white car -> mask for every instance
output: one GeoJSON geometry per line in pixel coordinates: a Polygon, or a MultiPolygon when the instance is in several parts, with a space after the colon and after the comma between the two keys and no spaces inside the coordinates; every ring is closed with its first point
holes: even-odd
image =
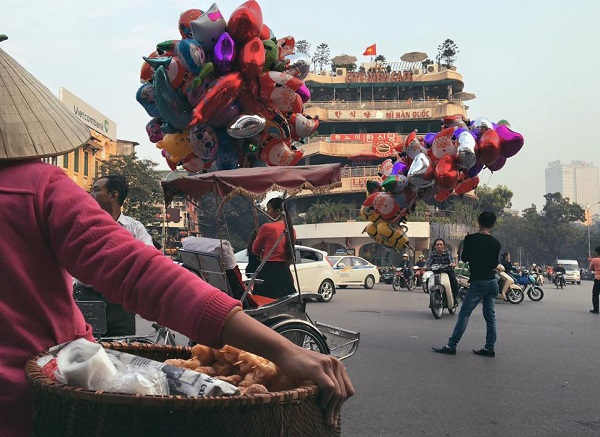
{"type": "MultiPolygon", "coordinates": [[[[301,292],[308,294],[315,294],[316,299],[321,302],[327,302],[331,301],[336,291],[335,287],[334,272],[326,252],[309,247],[297,245],[295,246],[296,256],[296,266],[301,292]]],[[[235,259],[245,281],[248,279],[245,274],[245,270],[248,263],[248,258],[246,249],[235,254],[235,259]]],[[[296,279],[294,273],[294,265],[289,267],[294,277],[294,285],[297,286],[296,279]]]]}
{"type": "Polygon", "coordinates": [[[355,285],[362,286],[367,289],[371,289],[380,279],[380,274],[378,268],[373,264],[363,258],[355,256],[331,256],[329,258],[333,264],[335,276],[335,281],[336,287],[345,288],[350,285],[355,285]]]}

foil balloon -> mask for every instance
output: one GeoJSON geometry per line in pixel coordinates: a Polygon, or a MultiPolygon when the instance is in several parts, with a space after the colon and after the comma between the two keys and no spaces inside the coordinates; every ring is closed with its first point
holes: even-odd
{"type": "Polygon", "coordinates": [[[157,117],[153,117],[146,125],[146,131],[148,135],[149,141],[153,143],[157,143],[164,138],[164,134],[161,130],[161,124],[163,123],[161,119],[157,117]]]}
{"type": "Polygon", "coordinates": [[[274,38],[273,32],[272,31],[264,22],[259,37],[262,40],[266,40],[274,38]]]}
{"type": "Polygon", "coordinates": [[[401,217],[401,210],[399,206],[396,202],[392,194],[388,192],[382,192],[377,194],[373,201],[373,206],[385,221],[390,222],[397,222],[401,217]]]}
{"type": "Polygon", "coordinates": [[[190,22],[193,39],[197,41],[202,46],[206,53],[211,53],[218,39],[226,29],[226,23],[217,5],[214,2],[209,9],[203,14],[190,22]]]}
{"type": "Polygon", "coordinates": [[[274,138],[285,140],[289,140],[291,133],[290,128],[286,119],[277,109],[266,104],[244,87],[240,91],[239,96],[239,100],[245,112],[260,115],[264,117],[266,121],[265,127],[260,136],[259,145],[265,146],[269,139],[274,138]]]}
{"type": "Polygon", "coordinates": [[[455,193],[461,195],[471,191],[475,189],[479,184],[480,180],[478,176],[476,176],[472,178],[467,178],[457,184],[454,190],[455,193]]]}
{"type": "Polygon", "coordinates": [[[467,172],[467,176],[471,178],[473,178],[480,173],[484,166],[485,165],[477,161],[474,166],[470,168],[467,172]]]}
{"type": "Polygon", "coordinates": [[[443,190],[452,190],[458,182],[459,174],[455,159],[455,157],[450,155],[443,155],[435,166],[435,171],[434,176],[435,184],[443,190]]]}
{"type": "Polygon", "coordinates": [[[468,128],[464,120],[464,117],[460,114],[455,114],[457,115],[446,116],[442,118],[442,122],[443,128],[454,127],[467,129],[468,128]]]}
{"type": "Polygon", "coordinates": [[[193,124],[189,130],[189,142],[192,150],[196,156],[200,158],[205,162],[210,162],[214,160],[217,154],[219,146],[217,133],[212,127],[206,124],[193,124]]]}
{"type": "Polygon", "coordinates": [[[462,169],[467,170],[474,166],[476,162],[475,150],[476,142],[473,136],[470,131],[464,130],[458,135],[457,140],[458,145],[457,154],[457,163],[459,168],[462,169]]]}
{"type": "Polygon", "coordinates": [[[434,167],[425,153],[419,153],[414,159],[408,171],[407,177],[411,184],[418,188],[424,188],[434,183],[433,176],[434,178],[434,167]]]}
{"type": "Polygon", "coordinates": [[[416,189],[409,185],[401,192],[394,193],[394,198],[397,204],[402,208],[407,209],[411,207],[416,201],[417,197],[417,193],[416,189]]]}
{"type": "Polygon", "coordinates": [[[166,134],[163,139],[156,144],[157,148],[160,148],[166,151],[174,162],[178,162],[192,152],[189,139],[189,133],[187,130],[182,133],[166,134]]]}
{"type": "Polygon", "coordinates": [[[304,84],[303,83],[296,91],[296,92],[301,98],[303,103],[305,103],[309,101],[311,97],[311,93],[308,87],[304,84]]]}
{"type": "Polygon", "coordinates": [[[242,44],[252,39],[261,35],[263,24],[263,18],[262,11],[258,3],[254,0],[250,0],[243,3],[233,11],[227,23],[227,29],[235,41],[242,44]]]}
{"type": "Polygon", "coordinates": [[[173,161],[173,160],[170,154],[164,150],[161,150],[161,153],[164,158],[165,158],[166,162],[170,169],[174,171],[175,170],[177,169],[178,161],[173,161]]]}
{"type": "Polygon", "coordinates": [[[183,39],[189,39],[193,37],[190,22],[200,17],[204,12],[198,9],[190,9],[181,13],[179,19],[178,26],[180,34],[183,39]]]}
{"type": "Polygon", "coordinates": [[[488,130],[493,129],[493,123],[488,119],[484,117],[479,117],[473,121],[470,127],[470,129],[478,140],[479,140],[484,133],[488,130]]]}
{"type": "Polygon", "coordinates": [[[158,117],[160,114],[156,104],[154,89],[154,85],[149,82],[142,84],[136,93],[136,100],[141,104],[150,117],[158,117]]]}
{"type": "Polygon", "coordinates": [[[303,53],[297,53],[286,55],[284,59],[289,62],[284,71],[289,74],[301,80],[305,79],[310,71],[311,65],[311,60],[309,56],[303,53]]]}
{"type": "Polygon", "coordinates": [[[179,40],[167,40],[161,42],[156,45],[156,50],[158,54],[162,57],[170,57],[176,55],[176,48],[179,40]]]}
{"type": "Polygon", "coordinates": [[[236,99],[242,84],[242,74],[239,72],[232,72],[224,75],[215,80],[207,90],[198,104],[194,109],[191,124],[202,123],[208,122],[213,118],[224,108],[232,104],[236,99]]]}
{"type": "Polygon", "coordinates": [[[291,132],[291,139],[298,140],[305,137],[308,137],[314,133],[317,129],[319,125],[319,118],[311,118],[301,113],[292,113],[289,118],[289,125],[291,132]]]}
{"type": "Polygon", "coordinates": [[[434,199],[438,202],[442,202],[447,199],[452,194],[452,190],[448,190],[440,189],[440,191],[435,194],[434,199]]]}
{"type": "Polygon", "coordinates": [[[246,43],[242,48],[238,57],[238,68],[246,78],[253,78],[257,77],[261,74],[265,64],[265,50],[262,42],[257,36],[246,43]]]}
{"type": "Polygon", "coordinates": [[[253,137],[263,131],[266,125],[266,119],[259,115],[241,115],[232,121],[229,127],[227,127],[227,132],[231,137],[240,139],[253,137]]]}
{"type": "Polygon", "coordinates": [[[408,169],[407,165],[403,162],[402,161],[398,161],[393,164],[392,168],[391,175],[405,175],[408,173],[408,169]]]}
{"type": "Polygon", "coordinates": [[[370,194],[383,191],[382,183],[380,181],[372,180],[368,180],[366,183],[366,189],[368,194],[370,194]]]}
{"type": "Polygon", "coordinates": [[[393,163],[391,159],[388,158],[381,163],[378,168],[378,173],[380,177],[384,180],[388,178],[391,175],[393,167],[393,163]]]}
{"type": "Polygon", "coordinates": [[[403,192],[408,185],[408,180],[406,176],[402,174],[396,174],[389,177],[381,184],[385,191],[396,194],[403,192]]]}
{"type": "Polygon", "coordinates": [[[193,152],[188,155],[182,159],[181,164],[186,171],[190,173],[198,173],[203,171],[205,162],[200,158],[198,158],[193,152]]]}
{"type": "Polygon", "coordinates": [[[285,37],[277,40],[278,54],[278,60],[284,59],[288,55],[294,54],[295,42],[294,37],[290,36],[285,37]]]}
{"type": "Polygon", "coordinates": [[[203,48],[194,39],[183,39],[177,45],[176,53],[184,68],[194,75],[198,75],[206,62],[206,57],[203,48]]]}
{"type": "Polygon", "coordinates": [[[225,127],[229,126],[234,119],[239,116],[241,112],[241,108],[239,103],[236,101],[226,107],[219,113],[214,117],[210,120],[210,125],[216,128],[225,127]]]}
{"type": "Polygon", "coordinates": [[[233,143],[232,139],[223,129],[219,129],[217,132],[219,142],[219,146],[215,160],[215,163],[218,170],[231,170],[237,168],[239,163],[239,148],[233,143]]]}
{"type": "Polygon", "coordinates": [[[174,89],[178,89],[184,82],[188,74],[187,71],[177,56],[170,56],[172,57],[148,58],[144,57],[143,59],[155,70],[155,75],[154,82],[156,82],[156,70],[162,66],[166,72],[166,76],[170,85],[174,89]]]}
{"type": "Polygon", "coordinates": [[[298,163],[303,156],[303,152],[296,150],[292,150],[291,145],[284,140],[273,138],[272,137],[261,150],[260,153],[259,158],[271,166],[292,166],[298,163]]]}
{"type": "Polygon", "coordinates": [[[303,105],[302,98],[295,92],[304,84],[301,80],[282,72],[275,72],[271,71],[263,74],[259,77],[260,87],[259,95],[262,99],[273,104],[278,109],[284,112],[301,112],[303,105]]]}
{"type": "MultiPolygon", "coordinates": [[[[148,82],[152,80],[154,75],[154,68],[148,63],[144,61],[141,68],[140,75],[140,83],[144,83],[148,82]]],[[[156,58],[160,56],[155,50],[154,52],[147,56],[147,58],[156,58]]]]}
{"type": "Polygon", "coordinates": [[[436,135],[436,133],[430,132],[423,137],[423,143],[424,143],[426,148],[431,148],[431,147],[436,135]]]}
{"type": "Polygon", "coordinates": [[[512,130],[509,126],[505,125],[498,125],[495,130],[499,137],[500,141],[500,152],[501,156],[507,158],[511,157],[515,155],[520,151],[524,144],[524,139],[522,135],[512,130]]]}
{"type": "Polygon", "coordinates": [[[263,45],[265,52],[265,63],[263,67],[263,72],[274,70],[276,65],[278,61],[278,48],[275,41],[269,39],[267,40],[263,40],[263,45]]]}
{"type": "Polygon", "coordinates": [[[483,133],[476,146],[475,151],[478,161],[489,167],[491,165],[497,160],[500,155],[500,140],[498,134],[493,129],[488,129],[483,133]]]}
{"type": "Polygon", "coordinates": [[[222,74],[229,72],[233,69],[233,67],[236,55],[236,50],[235,43],[228,32],[223,32],[216,42],[214,47],[213,62],[217,70],[222,74]]]}
{"type": "Polygon", "coordinates": [[[511,126],[509,122],[505,119],[503,119],[499,120],[496,124],[499,126],[500,125],[505,125],[509,127],[511,126]]]}
{"type": "Polygon", "coordinates": [[[507,158],[501,155],[492,163],[492,164],[487,167],[491,171],[497,171],[504,167],[505,163],[506,165],[507,158]]]}
{"type": "Polygon", "coordinates": [[[375,241],[380,244],[383,244],[383,240],[382,240],[381,236],[379,236],[377,229],[377,225],[373,223],[370,223],[364,228],[363,233],[365,233],[366,232],[369,236],[371,238],[375,241]]]}
{"type": "Polygon", "coordinates": [[[204,80],[198,76],[190,76],[187,81],[183,89],[183,93],[185,96],[189,104],[194,107],[199,103],[202,97],[208,88],[211,81],[204,80]]]}
{"type": "Polygon", "coordinates": [[[404,146],[402,150],[411,160],[415,158],[419,153],[425,153],[425,149],[419,140],[416,135],[417,131],[415,130],[408,135],[405,141],[404,146]]]}
{"type": "Polygon", "coordinates": [[[457,151],[457,147],[453,137],[456,127],[449,127],[437,133],[431,147],[430,151],[430,155],[434,160],[438,160],[447,155],[455,155],[457,151]]]}
{"type": "Polygon", "coordinates": [[[383,244],[387,246],[395,249],[399,251],[406,247],[410,247],[409,243],[409,239],[406,233],[408,229],[404,226],[395,224],[397,223],[381,222],[377,227],[377,233],[383,241],[383,244]]]}
{"type": "MultiPolygon", "coordinates": [[[[154,80],[153,80],[156,104],[162,119],[172,127],[178,130],[182,131],[186,129],[191,118],[192,108],[185,97],[172,88],[164,66],[160,65],[156,70],[154,80]]],[[[162,131],[166,131],[165,126],[162,131]]]]}

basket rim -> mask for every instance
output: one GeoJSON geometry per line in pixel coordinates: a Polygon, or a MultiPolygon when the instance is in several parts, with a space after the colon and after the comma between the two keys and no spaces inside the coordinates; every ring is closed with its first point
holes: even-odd
{"type": "MultiPolygon", "coordinates": [[[[265,393],[228,396],[210,396],[156,395],[132,394],[89,390],[84,388],[67,385],[51,379],[43,372],[36,361],[43,356],[50,355],[48,351],[44,351],[26,361],[25,372],[26,379],[34,392],[44,392],[61,397],[105,403],[131,404],[153,406],[167,404],[172,404],[182,408],[197,407],[224,407],[270,405],[294,404],[316,397],[319,393],[319,388],[316,384],[283,391],[265,393]]],[[[139,343],[105,343],[99,343],[106,348],[119,349],[125,352],[140,349],[163,350],[192,350],[188,347],[160,345],[139,343]]]]}

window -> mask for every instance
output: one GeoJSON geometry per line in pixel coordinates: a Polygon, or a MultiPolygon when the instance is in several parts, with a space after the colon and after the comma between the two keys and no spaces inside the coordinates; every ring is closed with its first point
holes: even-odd
{"type": "Polygon", "coordinates": [[[64,168],[68,168],[69,161],[68,157],[70,156],[68,154],[64,154],[66,155],[63,155],[63,166],[64,168]]]}
{"type": "Polygon", "coordinates": [[[84,171],[84,176],[88,176],[89,172],[88,170],[89,168],[89,153],[90,152],[86,151],[84,153],[84,166],[83,173],[84,171]]]}
{"type": "Polygon", "coordinates": [[[297,260],[300,260],[300,263],[308,263],[312,262],[321,261],[322,259],[322,254],[318,252],[306,250],[297,250],[296,257],[297,260]]]}
{"type": "Polygon", "coordinates": [[[78,172],[79,170],[79,149],[78,149],[74,151],[74,168],[73,166],[74,172],[78,172]]]}

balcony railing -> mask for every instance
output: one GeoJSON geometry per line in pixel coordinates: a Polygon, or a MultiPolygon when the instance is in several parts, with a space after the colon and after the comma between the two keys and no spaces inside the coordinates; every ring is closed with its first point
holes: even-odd
{"type": "Polygon", "coordinates": [[[464,103],[460,100],[456,99],[421,99],[397,100],[392,101],[388,100],[372,100],[368,99],[357,101],[310,101],[306,104],[306,108],[314,107],[329,110],[386,110],[420,108],[429,108],[448,104],[452,104],[465,107],[464,103]]]}

